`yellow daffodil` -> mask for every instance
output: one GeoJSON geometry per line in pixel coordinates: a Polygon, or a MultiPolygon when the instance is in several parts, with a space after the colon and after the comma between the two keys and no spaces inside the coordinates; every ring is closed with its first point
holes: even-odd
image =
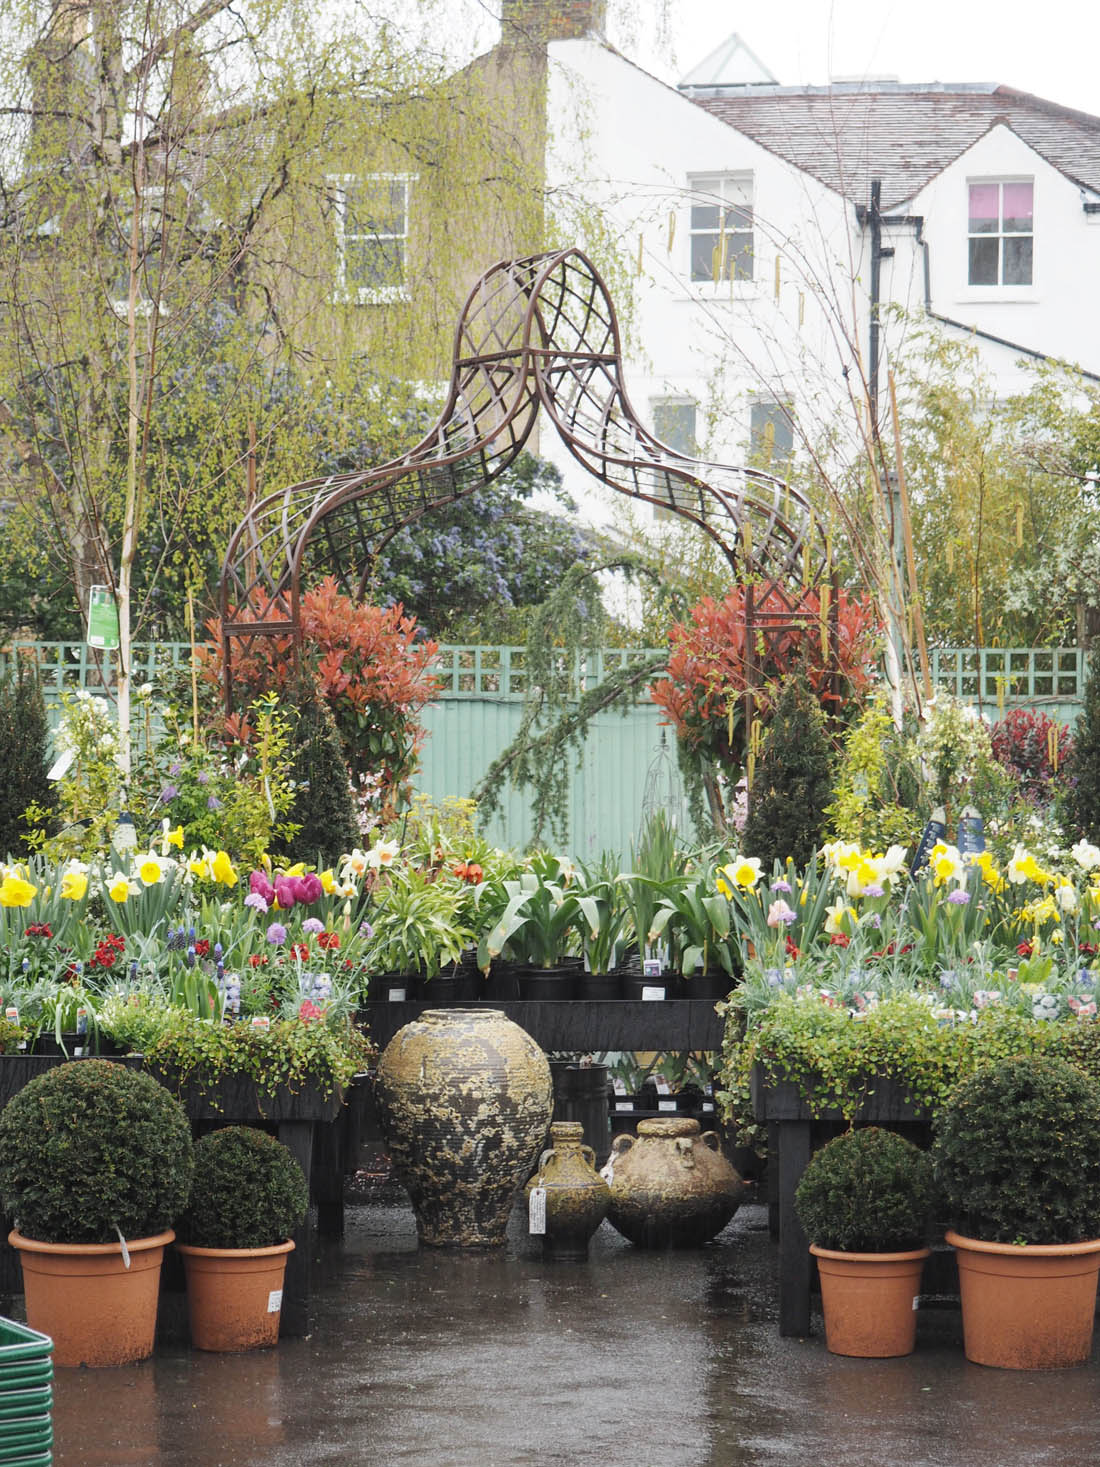
{"type": "Polygon", "coordinates": [[[0,883],[0,907],[24,907],[29,905],[36,894],[37,887],[13,871],[7,871],[0,883]]]}
{"type": "Polygon", "coordinates": [[[1016,845],[1013,856],[1006,865],[1006,874],[1009,881],[1018,885],[1030,880],[1040,885],[1046,883],[1050,878],[1038,865],[1033,855],[1020,845],[1016,845]]]}
{"type": "Polygon", "coordinates": [[[138,875],[143,884],[148,887],[158,884],[163,876],[163,868],[159,859],[154,853],[150,852],[141,858],[138,868],[138,875]]]}
{"type": "Polygon", "coordinates": [[[223,885],[230,886],[237,884],[238,876],[229,856],[224,850],[219,850],[215,855],[211,863],[211,869],[214,880],[223,885]]]}
{"type": "Polygon", "coordinates": [[[79,901],[85,896],[88,886],[88,877],[83,872],[75,869],[69,869],[63,874],[60,889],[61,897],[68,900],[79,901]]]}
{"type": "Polygon", "coordinates": [[[321,882],[323,890],[327,895],[331,895],[338,891],[338,887],[334,877],[334,874],[331,868],[320,873],[319,878],[321,882]]]}
{"type": "Polygon", "coordinates": [[[305,875],[306,867],[304,862],[299,862],[287,868],[285,874],[289,877],[300,876],[305,875]]]}
{"type": "Polygon", "coordinates": [[[115,878],[108,888],[108,894],[112,901],[118,904],[126,903],[130,895],[130,886],[127,877],[120,873],[115,878]]]}
{"type": "Polygon", "coordinates": [[[940,886],[952,881],[962,885],[966,878],[965,866],[956,847],[938,843],[933,849],[930,859],[930,866],[933,873],[935,885],[940,886]]]}
{"type": "Polygon", "coordinates": [[[995,891],[1001,891],[1005,885],[1005,878],[996,867],[991,852],[985,851],[969,857],[972,863],[980,868],[982,875],[983,882],[995,891]]]}
{"type": "Polygon", "coordinates": [[[190,872],[196,879],[205,881],[211,878],[209,862],[205,857],[198,857],[192,856],[188,862],[188,868],[190,872]]]}
{"type": "Polygon", "coordinates": [[[848,919],[857,915],[854,909],[847,905],[843,900],[832,905],[826,907],[826,920],[824,924],[824,931],[831,935],[849,934],[848,919]]]}
{"type": "Polygon", "coordinates": [[[165,844],[174,846],[182,851],[184,835],[182,824],[172,830],[165,828],[163,833],[163,837],[165,844]]]}

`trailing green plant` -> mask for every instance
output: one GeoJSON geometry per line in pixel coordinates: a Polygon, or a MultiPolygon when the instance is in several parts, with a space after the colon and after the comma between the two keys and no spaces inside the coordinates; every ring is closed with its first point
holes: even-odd
{"type": "Polygon", "coordinates": [[[954,1229],[966,1236],[1002,1243],[1066,1244],[1100,1236],[1100,1085],[1068,1062],[1052,1056],[1015,1056],[973,1074],[955,1091],[938,1115],[933,1150],[936,1173],[954,1229]]]}
{"type": "Polygon", "coordinates": [[[821,842],[826,810],[832,790],[833,755],[820,703],[803,671],[797,669],[782,680],[767,718],[762,758],[756,761],[743,834],[744,851],[760,858],[765,868],[790,859],[799,867],[810,861],[821,842]]]}
{"type": "Polygon", "coordinates": [[[0,857],[18,855],[29,849],[26,811],[33,806],[38,820],[49,826],[56,803],[56,790],[46,776],[49,763],[49,730],[40,683],[35,671],[19,657],[14,677],[10,675],[0,684],[0,746],[6,751],[0,772],[0,857]]]}
{"type": "Polygon", "coordinates": [[[307,1183],[300,1164],[286,1146],[264,1131],[251,1127],[231,1126],[204,1135],[195,1144],[195,1166],[189,1202],[177,1228],[182,1241],[193,1246],[221,1249],[249,1249],[271,1247],[287,1241],[306,1215],[309,1200],[307,1183]]]}
{"type": "Polygon", "coordinates": [[[937,1200],[931,1156],[897,1133],[875,1127],[850,1130],[834,1138],[812,1156],[795,1192],[795,1207],[806,1236],[820,1247],[840,1251],[866,1253],[900,1252],[920,1248],[925,1244],[937,1200]]]}
{"type": "Polygon", "coordinates": [[[171,1226],[186,1204],[194,1165],[190,1125],[179,1103],[151,1076],[105,1060],[90,1059],[58,1066],[28,1083],[0,1112],[0,1192],[6,1209],[26,1236],[46,1242],[101,1243],[152,1236],[171,1226]]]}
{"type": "Polygon", "coordinates": [[[143,1048],[148,1066],[178,1092],[191,1085],[206,1093],[214,1090],[228,1076],[243,1076],[255,1083],[261,1100],[284,1085],[292,1092],[315,1086],[324,1098],[343,1088],[365,1065],[373,1051],[366,1036],[351,1026],[326,1024],[323,1019],[273,1018],[266,1030],[247,1023],[213,1024],[185,1012],[164,1008],[158,1020],[155,1011],[147,1012],[143,1048]]]}

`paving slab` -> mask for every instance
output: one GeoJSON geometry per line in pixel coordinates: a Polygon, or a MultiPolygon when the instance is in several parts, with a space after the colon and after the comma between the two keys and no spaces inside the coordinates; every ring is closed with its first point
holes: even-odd
{"type": "Polygon", "coordinates": [[[605,1222],[585,1263],[545,1262],[516,1210],[505,1250],[477,1255],[420,1250],[408,1201],[391,1188],[373,1202],[348,1207],[345,1238],[321,1249],[313,1335],[244,1356],[205,1355],[180,1344],[163,1346],[149,1363],[107,1371],[57,1371],[54,1461],[64,1467],[398,1467],[515,1467],[533,1463],[591,1467],[1035,1467],[1094,1467],[1100,1458],[1100,1354],[1081,1369],[1050,1374],[1004,1372],[971,1365],[963,1357],[957,1309],[922,1309],[915,1355],[894,1361],[856,1361],[828,1355],[820,1330],[805,1341],[778,1336],[775,1276],[777,1256],[761,1205],[746,1205],[716,1242],[693,1252],[647,1253],[631,1247],[605,1222]]]}

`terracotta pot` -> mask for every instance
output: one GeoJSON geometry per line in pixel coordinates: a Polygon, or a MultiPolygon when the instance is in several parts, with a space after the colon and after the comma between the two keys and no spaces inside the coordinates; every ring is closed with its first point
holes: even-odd
{"type": "Polygon", "coordinates": [[[584,1129],[580,1122],[560,1121],[551,1124],[551,1143],[540,1159],[538,1170],[525,1189],[528,1200],[534,1187],[543,1187],[546,1193],[544,1251],[548,1257],[570,1260],[585,1260],[590,1238],[603,1221],[610,1203],[610,1187],[594,1169],[595,1151],[583,1143],[584,1129]]]}
{"type": "Polygon", "coordinates": [[[1090,1357],[1100,1268],[1100,1238],[1066,1245],[1013,1245],[973,1239],[948,1230],[945,1239],[956,1249],[966,1358],[976,1363],[1012,1369],[1058,1369],[1084,1364],[1090,1357]]]}
{"type": "Polygon", "coordinates": [[[276,1345],[278,1340],[284,1279],[287,1257],[296,1245],[290,1241],[278,1245],[253,1249],[220,1249],[178,1244],[177,1249],[182,1256],[187,1280],[191,1341],[195,1348],[211,1351],[237,1352],[276,1345]]]}
{"type": "Polygon", "coordinates": [[[910,1354],[914,1350],[917,1319],[917,1299],[925,1260],[930,1254],[929,1248],[893,1253],[858,1253],[829,1250],[812,1243],[809,1250],[817,1260],[821,1286],[827,1349],[834,1354],[870,1358],[888,1358],[910,1354]]]}
{"type": "Polygon", "coordinates": [[[375,1089],[380,1124],[396,1177],[409,1189],[421,1243],[444,1247],[502,1246],[512,1206],[545,1140],[554,1102],[548,1059],[532,1038],[497,1009],[428,1009],[396,1034],[379,1059],[375,1089]]]}
{"type": "Polygon", "coordinates": [[[165,1247],[176,1237],[172,1230],[141,1239],[126,1239],[130,1268],[125,1267],[121,1244],[56,1244],[30,1239],[13,1229],[7,1240],[21,1255],[28,1324],[54,1340],[54,1363],[60,1366],[104,1367],[136,1362],[153,1354],[161,1267],[165,1247]]]}
{"type": "Polygon", "coordinates": [[[637,1137],[621,1134],[613,1139],[608,1166],[611,1170],[611,1204],[607,1215],[617,1230],[637,1245],[649,1247],[688,1247],[701,1245],[722,1230],[734,1215],[746,1190],[742,1181],[721,1152],[719,1139],[713,1131],[701,1135],[698,1120],[683,1118],[640,1120],[637,1137]]]}

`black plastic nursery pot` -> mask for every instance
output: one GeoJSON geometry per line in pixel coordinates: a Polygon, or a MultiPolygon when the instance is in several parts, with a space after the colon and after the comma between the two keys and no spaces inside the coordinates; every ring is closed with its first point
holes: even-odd
{"type": "Polygon", "coordinates": [[[575,963],[550,967],[523,967],[518,974],[519,997],[521,1001],[563,1001],[575,999],[577,993],[579,972],[575,963]]]}
{"type": "Polygon", "coordinates": [[[621,981],[618,972],[604,973],[582,972],[578,982],[578,998],[587,1001],[603,1001],[619,999],[621,995],[621,981]]]}
{"type": "Polygon", "coordinates": [[[681,990],[681,980],[677,974],[667,971],[655,976],[646,976],[630,969],[620,976],[620,996],[626,1001],[663,1001],[679,997],[681,990]]]}

